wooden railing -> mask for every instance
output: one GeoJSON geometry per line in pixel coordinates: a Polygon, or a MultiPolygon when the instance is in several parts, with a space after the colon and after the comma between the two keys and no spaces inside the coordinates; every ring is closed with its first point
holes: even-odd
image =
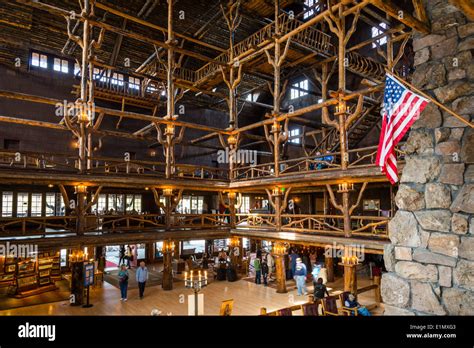
{"type": "Polygon", "coordinates": [[[87,227],[88,232],[97,230],[102,231],[113,232],[129,230],[138,230],[158,228],[163,228],[165,225],[165,216],[162,214],[127,214],[123,215],[89,215],[88,219],[95,219],[95,224],[93,223],[87,227]]]}
{"type": "MultiPolygon", "coordinates": [[[[287,176],[297,174],[304,174],[316,171],[341,170],[341,156],[340,152],[330,152],[332,153],[315,154],[311,156],[301,157],[294,159],[279,161],[280,169],[280,176],[287,176]]],[[[245,180],[258,179],[264,177],[270,177],[274,175],[274,161],[262,164],[246,166],[239,166],[234,169],[232,174],[233,180],[245,180]]],[[[377,145],[363,148],[348,150],[349,157],[348,168],[371,167],[376,166],[377,145]]],[[[400,150],[404,143],[400,143],[396,148],[396,152],[398,163],[404,162],[404,153],[400,150]]]]}
{"type": "MultiPolygon", "coordinates": [[[[233,46],[233,56],[240,59],[259,48],[264,46],[272,41],[275,30],[275,26],[273,22],[233,46]]],[[[308,27],[292,37],[292,41],[312,50],[327,54],[332,54],[334,50],[330,42],[330,36],[317,29],[312,27],[308,27]]],[[[216,63],[210,62],[195,72],[195,84],[201,83],[206,79],[212,76],[220,71],[220,65],[216,63]]],[[[284,35],[299,27],[304,22],[291,18],[283,12],[280,16],[280,32],[284,35]]],[[[227,50],[214,59],[222,63],[229,63],[230,59],[230,50],[227,50]]]]}
{"type": "Polygon", "coordinates": [[[25,235],[44,235],[49,228],[48,234],[62,233],[75,230],[76,222],[76,216],[51,216],[49,217],[4,217],[0,218],[0,230],[5,237],[12,234],[24,236],[25,235]]]}
{"type": "Polygon", "coordinates": [[[268,229],[276,226],[275,218],[275,214],[264,214],[244,213],[236,214],[236,222],[237,228],[264,228],[268,229]]]}
{"type": "Polygon", "coordinates": [[[0,168],[29,169],[49,170],[66,171],[76,171],[76,161],[77,157],[65,154],[51,154],[30,152],[9,150],[0,150],[0,168]]]}
{"type": "Polygon", "coordinates": [[[192,228],[225,227],[230,226],[230,222],[231,216],[230,214],[174,214],[171,216],[172,222],[172,226],[177,228],[188,227],[192,228]]]}

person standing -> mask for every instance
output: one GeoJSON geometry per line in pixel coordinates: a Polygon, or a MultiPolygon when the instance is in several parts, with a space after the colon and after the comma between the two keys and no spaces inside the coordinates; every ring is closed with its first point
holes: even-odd
{"type": "Polygon", "coordinates": [[[119,279],[119,283],[121,294],[121,301],[127,301],[127,293],[128,287],[129,273],[126,265],[122,265],[120,270],[118,274],[119,279]]]}
{"type": "Polygon", "coordinates": [[[268,274],[268,280],[270,281],[272,280],[272,276],[274,271],[275,262],[273,256],[270,254],[272,253],[267,253],[266,260],[267,258],[267,263],[269,271],[268,274]]]}
{"type": "Polygon", "coordinates": [[[303,295],[307,295],[306,282],[307,271],[306,267],[302,261],[300,257],[296,259],[295,278],[297,287],[298,295],[299,296],[303,295]]]}
{"type": "Polygon", "coordinates": [[[297,260],[299,257],[295,249],[292,249],[290,256],[291,273],[291,277],[294,278],[295,276],[296,266],[297,260]]]}
{"type": "Polygon", "coordinates": [[[123,245],[121,245],[119,251],[119,260],[118,267],[120,268],[122,263],[125,259],[125,246],[123,245]]]}
{"type": "Polygon", "coordinates": [[[258,257],[254,259],[255,278],[255,283],[257,284],[261,284],[261,261],[258,257]]]}
{"type": "Polygon", "coordinates": [[[267,263],[265,259],[263,259],[262,263],[261,268],[264,284],[264,286],[268,286],[267,279],[269,272],[269,268],[267,263]]]}
{"type": "Polygon", "coordinates": [[[131,263],[130,265],[132,258],[132,250],[130,246],[131,245],[128,245],[125,254],[125,258],[127,261],[127,268],[130,269],[131,267],[131,263]]]}
{"type": "Polygon", "coordinates": [[[140,299],[143,299],[146,282],[148,280],[148,276],[149,276],[148,270],[145,266],[145,262],[141,260],[140,265],[141,266],[137,269],[136,276],[136,280],[138,284],[139,290],[139,295],[140,299]]]}
{"type": "Polygon", "coordinates": [[[314,281],[314,298],[317,299],[322,299],[326,296],[325,295],[329,296],[329,293],[326,286],[323,282],[323,278],[319,277],[315,283],[314,281]]]}

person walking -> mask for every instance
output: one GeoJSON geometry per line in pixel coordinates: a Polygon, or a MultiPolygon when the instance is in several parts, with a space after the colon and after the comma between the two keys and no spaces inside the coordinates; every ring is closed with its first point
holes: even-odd
{"type": "Polygon", "coordinates": [[[261,267],[262,273],[264,284],[264,286],[268,286],[267,279],[269,272],[269,268],[267,263],[265,259],[262,261],[262,265],[261,267]]]}
{"type": "Polygon", "coordinates": [[[268,280],[271,281],[272,281],[272,277],[274,270],[275,262],[273,256],[270,254],[272,253],[267,253],[266,260],[267,258],[267,264],[269,269],[268,276],[268,280]]]}
{"type": "Polygon", "coordinates": [[[138,284],[139,290],[139,295],[140,299],[143,299],[146,282],[148,279],[149,274],[148,271],[147,267],[145,267],[145,262],[141,260],[140,265],[141,266],[137,269],[136,276],[136,280],[138,284]]]}
{"type": "Polygon", "coordinates": [[[132,250],[129,244],[126,249],[125,256],[126,261],[127,259],[127,268],[130,269],[131,267],[132,254],[132,250]]]}
{"type": "Polygon", "coordinates": [[[329,296],[329,293],[326,286],[323,282],[323,278],[319,277],[321,278],[316,279],[318,280],[312,284],[314,284],[314,298],[317,299],[322,299],[326,296],[325,295],[329,296]]]}
{"type": "Polygon", "coordinates": [[[261,261],[258,257],[254,259],[255,278],[255,283],[257,284],[261,284],[261,261]]]}
{"type": "Polygon", "coordinates": [[[307,271],[306,267],[302,261],[301,258],[296,258],[296,263],[295,274],[294,274],[297,287],[298,295],[299,296],[303,295],[307,295],[306,282],[307,271]]]}
{"type": "Polygon", "coordinates": [[[119,283],[121,294],[121,301],[127,301],[127,293],[128,287],[129,273],[126,265],[122,265],[120,270],[118,274],[119,279],[119,283]]]}
{"type": "Polygon", "coordinates": [[[125,259],[125,246],[123,245],[121,245],[119,251],[119,258],[118,267],[120,268],[122,263],[125,259]]]}

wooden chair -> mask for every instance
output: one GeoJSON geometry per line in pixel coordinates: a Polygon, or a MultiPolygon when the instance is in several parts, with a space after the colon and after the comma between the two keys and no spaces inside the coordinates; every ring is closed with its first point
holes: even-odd
{"type": "Polygon", "coordinates": [[[277,311],[277,316],[292,316],[292,312],[291,308],[284,308],[277,311]]]}
{"type": "Polygon", "coordinates": [[[328,296],[322,299],[323,315],[328,316],[326,315],[337,316],[339,315],[336,300],[337,302],[337,298],[334,296],[328,296]]]}
{"type": "Polygon", "coordinates": [[[339,298],[341,303],[341,310],[343,314],[343,315],[350,316],[357,316],[358,314],[358,310],[356,307],[354,308],[347,307],[345,306],[345,302],[348,298],[349,294],[352,292],[346,291],[339,294],[339,298]]]}
{"type": "Polygon", "coordinates": [[[320,315],[319,311],[321,304],[321,299],[320,301],[319,299],[312,303],[308,303],[304,304],[301,306],[303,315],[306,316],[318,316],[320,315]]]}

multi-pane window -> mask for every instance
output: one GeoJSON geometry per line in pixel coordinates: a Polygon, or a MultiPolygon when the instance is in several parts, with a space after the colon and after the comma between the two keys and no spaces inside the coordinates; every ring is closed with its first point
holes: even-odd
{"type": "Polygon", "coordinates": [[[131,77],[131,75],[128,79],[129,83],[128,84],[130,89],[132,89],[139,90],[141,82],[139,78],[131,77]]]}
{"type": "Polygon", "coordinates": [[[25,217],[28,215],[29,201],[29,194],[27,193],[18,193],[17,196],[17,217],[25,217]]]}
{"type": "Polygon", "coordinates": [[[123,74],[117,73],[113,73],[111,80],[111,84],[122,86],[123,86],[124,82],[124,78],[123,74]]]}
{"type": "Polygon", "coordinates": [[[142,196],[138,194],[134,195],[135,194],[127,194],[126,197],[126,212],[128,213],[132,212],[137,213],[141,213],[142,205],[142,196]]]}
{"type": "Polygon", "coordinates": [[[96,213],[101,214],[105,213],[107,208],[107,195],[105,194],[100,194],[96,205],[96,213]]]}
{"type": "Polygon", "coordinates": [[[183,241],[182,244],[182,250],[190,250],[194,249],[194,253],[201,253],[205,251],[205,240],[193,240],[189,241],[183,241]]]}
{"type": "Polygon", "coordinates": [[[2,207],[1,216],[4,217],[11,217],[13,213],[13,192],[3,192],[2,195],[2,207]]]}
{"type": "Polygon", "coordinates": [[[42,216],[42,194],[40,193],[32,193],[31,198],[31,216],[33,217],[37,217],[42,216]]]}
{"type": "Polygon", "coordinates": [[[33,52],[31,58],[31,65],[33,66],[42,68],[47,69],[48,67],[48,59],[47,55],[38,53],[37,52],[33,52]]]}
{"type": "Polygon", "coordinates": [[[177,207],[178,212],[182,214],[200,214],[203,212],[203,208],[204,198],[203,196],[183,196],[177,207]]]}
{"type": "Polygon", "coordinates": [[[107,73],[104,71],[98,68],[94,68],[93,76],[94,80],[99,80],[102,82],[107,82],[107,73]]]}
{"type": "Polygon", "coordinates": [[[124,195],[120,194],[108,194],[108,205],[109,213],[111,209],[116,212],[120,212],[120,213],[124,212],[124,195]]]}
{"type": "Polygon", "coordinates": [[[60,193],[58,193],[48,192],[47,194],[46,192],[45,203],[45,210],[46,216],[64,216],[65,214],[65,207],[64,202],[60,193]]]}
{"type": "Polygon", "coordinates": [[[308,80],[306,79],[299,82],[292,84],[291,88],[290,89],[290,99],[296,99],[300,97],[304,96],[308,94],[308,80]]]}
{"type": "Polygon", "coordinates": [[[300,136],[300,129],[298,128],[293,129],[289,130],[289,138],[291,143],[300,144],[300,139],[299,134],[300,136]]]}
{"type": "MultiPolygon", "coordinates": [[[[382,34],[383,34],[383,30],[380,29],[387,29],[387,27],[386,23],[380,23],[378,27],[372,27],[372,38],[374,38],[382,34]]],[[[376,40],[372,43],[372,47],[375,48],[379,46],[381,46],[387,43],[387,37],[385,36],[376,40]]]]}
{"type": "Polygon", "coordinates": [[[240,213],[249,213],[250,209],[250,197],[248,196],[242,196],[242,204],[240,208],[240,213]]]}
{"type": "Polygon", "coordinates": [[[53,70],[64,73],[68,73],[69,71],[69,62],[66,60],[58,58],[54,58],[54,61],[53,70]]]}
{"type": "Polygon", "coordinates": [[[304,3],[305,7],[305,11],[303,15],[303,19],[307,19],[314,15],[315,13],[320,12],[320,7],[319,0],[305,0],[304,3]]]}

